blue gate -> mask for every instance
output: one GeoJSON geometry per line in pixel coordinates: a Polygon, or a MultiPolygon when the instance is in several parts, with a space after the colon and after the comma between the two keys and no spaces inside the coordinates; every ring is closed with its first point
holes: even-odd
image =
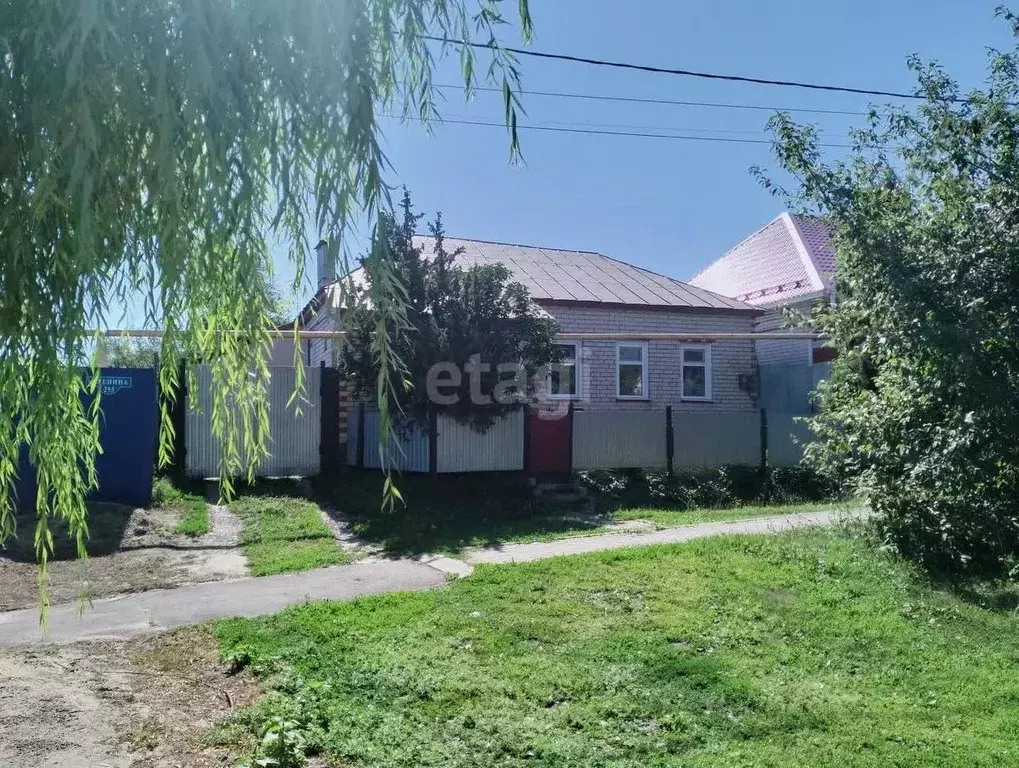
{"type": "MultiPolygon", "coordinates": [[[[156,451],[158,411],[156,373],[154,369],[103,368],[100,373],[101,405],[99,441],[103,452],[96,456],[98,487],[90,496],[90,500],[144,507],[150,504],[156,451]]],[[[28,461],[28,450],[22,449],[17,490],[19,505],[34,508],[36,492],[35,471],[28,461]]],[[[82,398],[87,408],[92,398],[82,398]]]]}

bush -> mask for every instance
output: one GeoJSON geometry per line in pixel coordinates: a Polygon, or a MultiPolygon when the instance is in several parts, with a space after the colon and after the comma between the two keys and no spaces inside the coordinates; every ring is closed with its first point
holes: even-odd
{"type": "Polygon", "coordinates": [[[679,470],[670,475],[666,471],[652,470],[591,471],[577,473],[581,484],[593,491],[599,501],[610,506],[651,506],[675,509],[722,508],[758,504],[822,501],[839,498],[841,494],[836,484],[815,471],[805,468],[770,468],[763,471],[756,467],[733,465],[717,469],[679,470]]]}
{"type": "MultiPolygon", "coordinates": [[[[830,379],[820,389],[819,413],[810,424],[817,438],[807,446],[807,458],[826,471],[852,480],[869,499],[888,546],[934,572],[994,575],[1009,571],[1019,557],[1019,302],[1015,301],[1019,277],[1019,198],[1016,194],[1019,73],[1019,45],[1010,51],[990,50],[986,90],[966,92],[934,63],[911,60],[925,102],[915,109],[891,108],[872,113],[867,126],[853,135],[854,156],[829,164],[813,126],[796,126],[786,114],[773,118],[779,164],[801,183],[798,202],[830,223],[837,252],[837,305],[822,309],[815,321],[838,353],[830,379]]],[[[1019,34],[1019,17],[1000,9],[1015,34],[1019,34]]]]}

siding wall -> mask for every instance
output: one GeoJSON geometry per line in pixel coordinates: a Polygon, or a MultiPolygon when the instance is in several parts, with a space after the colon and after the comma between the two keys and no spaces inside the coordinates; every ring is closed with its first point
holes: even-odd
{"type": "MultiPolygon", "coordinates": [[[[760,365],[783,364],[807,365],[812,362],[812,349],[815,343],[809,340],[771,341],[755,341],[757,358],[760,365]]],[[[759,318],[754,330],[760,332],[779,332],[792,330],[785,327],[786,322],[780,307],[768,310],[766,314],[759,318]]],[[[799,311],[809,315],[811,308],[811,301],[790,305],[799,311]]]]}
{"type": "MultiPolygon", "coordinates": [[[[712,343],[712,402],[681,401],[681,342],[652,342],[648,343],[649,371],[649,399],[645,401],[617,400],[616,342],[607,340],[581,342],[581,395],[578,407],[593,410],[662,410],[671,403],[677,411],[709,411],[754,410],[757,406],[738,385],[740,374],[753,374],[755,368],[753,341],[729,341],[712,343]]],[[[752,332],[753,317],[740,315],[718,315],[641,310],[543,306],[557,320],[562,332],[643,333],[752,332]]]]}
{"type": "MultiPolygon", "coordinates": [[[[302,342],[306,345],[309,345],[308,364],[317,367],[324,361],[327,367],[332,367],[336,364],[333,358],[333,340],[327,339],[312,339],[302,342]]],[[[340,330],[335,315],[325,311],[321,311],[308,322],[306,329],[310,331],[331,331],[340,330]]]]}

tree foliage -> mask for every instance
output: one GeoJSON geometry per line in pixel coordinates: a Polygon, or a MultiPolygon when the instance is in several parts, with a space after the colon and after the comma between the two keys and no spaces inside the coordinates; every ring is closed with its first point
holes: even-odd
{"type": "MultiPolygon", "coordinates": [[[[518,75],[513,58],[498,47],[496,31],[504,20],[497,0],[29,0],[0,3],[0,542],[13,533],[12,487],[21,445],[26,444],[38,477],[36,545],[43,572],[51,543],[48,520],[53,515],[67,520],[84,557],[87,532],[86,493],[94,487],[100,399],[83,412],[79,393],[96,393],[97,377],[76,367],[96,342],[93,330],[106,326],[112,306],[140,290],[148,323],[167,333],[159,376],[164,397],[175,398],[180,356],[212,361],[212,429],[224,445],[221,473],[228,494],[232,475],[253,467],[265,450],[268,427],[266,396],[271,298],[262,277],[270,264],[268,243],[282,241],[301,282],[310,230],[336,237],[358,213],[372,221],[388,205],[378,117],[386,111],[435,118],[431,76],[439,49],[422,35],[461,40],[477,35],[492,45],[487,77],[503,85],[511,152],[515,152],[518,75]]],[[[387,390],[394,360],[386,322],[374,329],[380,391],[387,390]]],[[[399,314],[395,280],[382,280],[374,302],[399,314]]],[[[473,48],[460,46],[460,62],[468,92],[477,79],[473,48]]],[[[160,453],[165,463],[174,441],[165,401],[160,453]]],[[[520,26],[526,39],[531,32],[526,0],[519,0],[520,26]]],[[[378,251],[372,258],[378,275],[389,269],[378,251]]]]}
{"type": "MultiPolygon", "coordinates": [[[[821,390],[821,411],[812,424],[821,439],[809,448],[814,462],[856,482],[868,496],[892,547],[933,569],[995,571],[1011,564],[1019,551],[1019,276],[1019,48],[990,54],[986,89],[965,94],[938,66],[911,59],[923,101],[914,109],[875,110],[867,126],[853,134],[855,147],[848,161],[824,162],[813,127],[796,125],[784,114],[773,120],[780,163],[801,182],[799,200],[831,221],[838,253],[837,308],[818,319],[838,353],[831,379],[821,390]]],[[[1017,30],[1016,17],[1003,13],[1017,30]]]]}
{"type": "MultiPolygon", "coordinates": [[[[556,358],[556,323],[533,303],[525,286],[510,280],[510,271],[502,264],[462,267],[453,262],[463,249],[447,251],[441,214],[428,227],[430,239],[415,244],[415,233],[423,215],[415,214],[406,190],[402,202],[402,221],[383,213],[388,234],[385,246],[390,262],[406,291],[406,312],[393,345],[403,376],[394,393],[396,406],[406,416],[423,422],[431,411],[447,414],[483,430],[496,418],[521,407],[534,392],[535,376],[556,358]],[[436,365],[442,365],[444,386],[437,387],[436,365]]],[[[341,355],[344,373],[355,397],[374,397],[379,363],[370,343],[381,316],[378,309],[359,295],[373,296],[378,275],[366,260],[360,287],[354,284],[340,322],[347,334],[341,355]]]]}

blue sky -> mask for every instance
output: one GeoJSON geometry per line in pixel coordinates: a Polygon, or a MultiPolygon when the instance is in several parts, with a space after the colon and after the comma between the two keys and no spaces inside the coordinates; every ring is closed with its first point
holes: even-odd
{"type": "MultiPolygon", "coordinates": [[[[442,211],[449,235],[601,252],[684,280],[781,211],[783,202],[761,189],[747,169],[754,164],[775,168],[768,146],[542,133],[521,129],[526,166],[508,164],[508,139],[503,129],[445,124],[429,136],[421,124],[387,121],[384,147],[394,167],[389,183],[408,186],[420,212],[442,211]]],[[[675,0],[531,0],[537,50],[716,72],[894,90],[911,90],[914,82],[904,63],[911,52],[941,62],[966,88],[982,84],[987,46],[1010,47],[1007,25],[993,17],[998,0],[717,0],[709,3],[675,0]]],[[[792,107],[866,111],[868,97],[699,80],[524,58],[521,62],[526,89],[792,107]]],[[[526,121],[547,125],[634,127],[745,138],[768,138],[763,129],[769,113],[708,108],[624,104],[525,96],[526,121]]],[[[502,103],[498,94],[480,94],[473,104],[465,104],[461,92],[449,90],[441,111],[448,117],[500,122],[502,103]]],[[[799,115],[820,125],[832,142],[841,143],[848,127],[862,117],[799,115]]],[[[455,59],[441,65],[435,83],[458,83],[455,59]]],[[[311,293],[315,259],[308,258],[308,284],[294,300],[299,306],[311,293]]],[[[290,280],[293,268],[279,263],[279,280],[290,280]]]]}

